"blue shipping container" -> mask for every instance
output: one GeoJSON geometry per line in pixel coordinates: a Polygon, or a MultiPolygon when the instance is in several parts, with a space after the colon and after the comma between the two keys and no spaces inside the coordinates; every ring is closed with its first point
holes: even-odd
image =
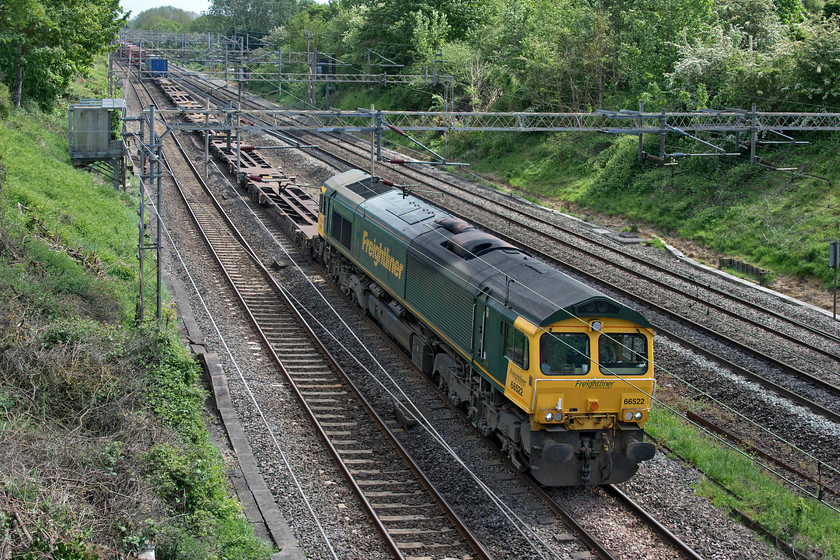
{"type": "Polygon", "coordinates": [[[153,76],[166,76],[168,68],[168,63],[166,59],[156,58],[152,58],[150,61],[150,65],[151,71],[148,73],[153,76]]]}

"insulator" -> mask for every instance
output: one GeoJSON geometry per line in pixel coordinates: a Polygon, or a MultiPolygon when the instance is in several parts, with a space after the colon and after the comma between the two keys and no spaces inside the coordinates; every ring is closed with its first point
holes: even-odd
{"type": "Polygon", "coordinates": [[[393,125],[389,124],[388,123],[388,128],[403,136],[407,136],[406,133],[399,128],[393,125]]]}

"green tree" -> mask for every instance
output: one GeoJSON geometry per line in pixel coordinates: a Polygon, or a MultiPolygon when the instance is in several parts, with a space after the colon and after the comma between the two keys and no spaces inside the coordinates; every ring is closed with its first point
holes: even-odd
{"type": "Polygon", "coordinates": [[[726,0],[717,4],[716,8],[721,24],[725,32],[734,31],[739,33],[742,39],[739,48],[763,51],[767,50],[784,38],[785,30],[779,17],[778,12],[772,0],[726,0]]]}
{"type": "Polygon", "coordinates": [[[625,99],[639,99],[644,93],[657,98],[667,87],[669,75],[679,58],[679,44],[689,42],[706,34],[710,26],[716,24],[718,17],[714,10],[714,0],[636,0],[623,2],[621,13],[621,28],[618,33],[610,33],[617,36],[616,79],[625,99]]]}
{"type": "Polygon", "coordinates": [[[805,9],[801,1],[802,0],[774,0],[779,18],[786,24],[792,24],[802,22],[805,15],[805,9]]]}
{"type": "Polygon", "coordinates": [[[285,24],[298,12],[298,4],[296,0],[213,0],[208,14],[220,19],[227,29],[234,29],[260,33],[268,33],[274,28],[285,24]]]}
{"type": "Polygon", "coordinates": [[[139,13],[135,17],[130,20],[129,24],[132,29],[163,31],[170,31],[177,32],[189,27],[191,23],[198,15],[193,12],[186,11],[172,6],[165,6],[152,8],[139,13]]]}
{"type": "Polygon", "coordinates": [[[0,74],[13,91],[13,102],[18,107],[26,96],[46,107],[65,89],[74,75],[82,74],[91,66],[95,55],[105,51],[127,19],[119,5],[119,0],[4,0],[0,5],[0,74]]]}
{"type": "Polygon", "coordinates": [[[787,77],[787,90],[797,95],[800,101],[811,104],[819,104],[827,108],[840,106],[840,31],[835,20],[816,24],[803,30],[804,38],[796,43],[796,49],[792,56],[794,67],[787,77]]]}
{"type": "Polygon", "coordinates": [[[358,35],[360,48],[369,48],[386,57],[399,63],[407,65],[414,63],[423,64],[427,63],[426,57],[430,46],[438,48],[445,42],[453,41],[465,38],[482,25],[485,19],[486,9],[485,3],[477,0],[369,0],[366,4],[368,8],[365,24],[358,35]]]}
{"type": "Polygon", "coordinates": [[[832,17],[840,16],[840,0],[827,0],[824,5],[822,9],[822,15],[825,19],[829,19],[832,17]]]}

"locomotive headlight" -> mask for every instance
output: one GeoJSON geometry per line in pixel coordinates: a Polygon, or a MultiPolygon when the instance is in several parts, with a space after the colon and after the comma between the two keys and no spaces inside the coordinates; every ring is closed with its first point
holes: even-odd
{"type": "Polygon", "coordinates": [[[643,414],[641,411],[636,411],[633,416],[634,420],[638,421],[642,420],[643,414]]]}
{"type": "Polygon", "coordinates": [[[629,410],[628,410],[626,411],[625,411],[623,416],[625,421],[629,422],[632,421],[634,416],[633,411],[629,410]]]}
{"type": "Polygon", "coordinates": [[[554,413],[551,412],[547,412],[544,417],[546,422],[550,422],[554,420],[554,413]]]}

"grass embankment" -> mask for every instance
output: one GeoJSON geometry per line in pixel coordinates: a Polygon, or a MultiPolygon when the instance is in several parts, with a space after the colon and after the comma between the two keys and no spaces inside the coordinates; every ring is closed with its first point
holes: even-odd
{"type": "MultiPolygon", "coordinates": [[[[764,166],[750,165],[748,158],[704,157],[682,159],[675,167],[659,167],[637,159],[637,137],[566,133],[552,135],[544,134],[462,133],[453,135],[450,145],[456,156],[470,162],[475,171],[492,175],[525,193],[564,202],[609,215],[618,215],[641,224],[649,224],[666,235],[679,237],[770,270],[798,277],[816,277],[827,287],[834,277],[828,266],[828,242],[840,238],[840,163],[834,155],[840,150],[840,134],[816,133],[807,138],[811,145],[781,148],[761,155],[779,167],[796,168],[796,172],[772,171],[764,166]]],[[[684,141],[669,139],[668,150],[689,152],[698,148],[684,141]]],[[[645,150],[658,154],[658,145],[645,145],[645,150]]]]}
{"type": "Polygon", "coordinates": [[[805,557],[817,556],[826,559],[840,559],[840,514],[813,499],[807,498],[794,492],[748,457],[731,449],[712,439],[669,411],[659,407],[652,411],[646,430],[680,457],[706,475],[709,479],[702,479],[695,490],[713,501],[718,507],[742,512],[777,536],[792,544],[805,557]]]}
{"type": "MultiPolygon", "coordinates": [[[[223,460],[210,442],[202,416],[205,394],[199,383],[200,371],[173,328],[133,327],[137,286],[137,193],[115,191],[108,181],[69,166],[65,102],[52,115],[9,109],[7,97],[0,95],[0,248],[0,542],[0,556],[16,558],[118,558],[152,544],[159,559],[266,558],[271,549],[256,537],[237,504],[230,496],[223,460]]],[[[105,92],[86,90],[80,95],[101,98],[105,92]]]]}

